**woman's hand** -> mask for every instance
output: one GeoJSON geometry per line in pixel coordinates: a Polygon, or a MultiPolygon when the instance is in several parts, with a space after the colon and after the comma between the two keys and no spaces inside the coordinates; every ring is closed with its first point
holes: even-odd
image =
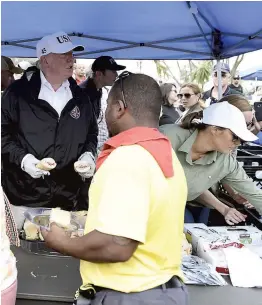
{"type": "Polygon", "coordinates": [[[258,122],[255,116],[255,113],[253,116],[252,124],[250,128],[249,128],[251,132],[253,132],[256,136],[260,131],[262,126],[262,122],[258,122]]]}
{"type": "Polygon", "coordinates": [[[224,217],[226,222],[230,225],[239,224],[237,223],[243,222],[245,221],[247,216],[243,214],[235,209],[233,208],[227,207],[225,208],[224,217]]]}

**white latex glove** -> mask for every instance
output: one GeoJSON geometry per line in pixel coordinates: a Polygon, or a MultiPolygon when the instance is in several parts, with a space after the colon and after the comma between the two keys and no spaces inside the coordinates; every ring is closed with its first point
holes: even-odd
{"type": "Polygon", "coordinates": [[[41,161],[37,159],[32,155],[30,154],[27,154],[22,161],[22,169],[29,174],[32,178],[36,179],[46,176],[44,175],[49,175],[51,174],[47,171],[42,170],[37,168],[36,165],[41,161]]]}
{"type": "Polygon", "coordinates": [[[83,179],[90,178],[94,175],[95,169],[96,168],[95,159],[92,153],[88,152],[87,152],[80,156],[80,157],[77,162],[74,163],[74,168],[75,170],[83,179]]]}

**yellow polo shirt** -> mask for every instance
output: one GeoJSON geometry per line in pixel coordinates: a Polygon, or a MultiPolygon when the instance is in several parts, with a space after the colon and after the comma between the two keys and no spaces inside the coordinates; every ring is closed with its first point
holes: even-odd
{"type": "Polygon", "coordinates": [[[113,151],[98,170],[93,179],[89,193],[89,210],[85,230],[85,234],[95,230],[108,234],[124,237],[139,241],[139,245],[133,255],[127,262],[115,263],[93,263],[81,260],[80,270],[84,286],[89,283],[103,287],[127,293],[143,291],[165,283],[174,275],[182,277],[180,268],[181,262],[181,250],[183,234],[184,212],[187,196],[187,189],[185,176],[182,168],[174,152],[173,154],[174,177],[166,178],[156,161],[150,153],[139,145],[121,146],[113,151]]]}

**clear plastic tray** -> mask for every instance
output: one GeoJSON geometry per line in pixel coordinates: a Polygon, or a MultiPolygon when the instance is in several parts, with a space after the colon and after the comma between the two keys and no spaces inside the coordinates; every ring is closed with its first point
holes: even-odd
{"type": "MultiPolygon", "coordinates": [[[[38,208],[34,209],[31,209],[24,212],[24,215],[26,219],[40,228],[43,228],[49,230],[50,228],[50,216],[52,209],[46,208],[38,208]]],[[[72,212],[70,212],[71,216],[71,227],[65,230],[68,234],[76,233],[75,234],[75,236],[82,236],[84,232],[84,224],[83,220],[79,218],[72,212]]]]}
{"type": "MultiPolygon", "coordinates": [[[[65,256],[51,249],[46,246],[45,242],[39,239],[33,240],[27,240],[26,235],[23,229],[20,234],[21,247],[25,250],[32,253],[40,255],[57,256],[65,256]]],[[[42,227],[48,230],[50,223],[49,221],[52,208],[35,208],[25,211],[24,214],[25,218],[35,225],[40,228],[42,227]]],[[[72,227],[70,229],[66,230],[71,237],[82,236],[84,233],[84,229],[86,217],[82,215],[80,216],[75,212],[71,212],[71,223],[72,227]]]]}

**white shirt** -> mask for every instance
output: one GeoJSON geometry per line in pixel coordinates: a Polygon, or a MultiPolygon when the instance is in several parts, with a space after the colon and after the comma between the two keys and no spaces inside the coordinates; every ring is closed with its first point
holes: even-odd
{"type": "MultiPolygon", "coordinates": [[[[68,101],[72,99],[72,93],[70,87],[69,81],[67,80],[63,82],[60,88],[56,91],[55,92],[53,88],[51,85],[46,79],[42,71],[40,71],[41,84],[41,88],[38,97],[38,99],[44,100],[50,104],[51,107],[55,109],[58,114],[59,118],[60,116],[62,111],[68,102],[68,101]]],[[[27,154],[23,159],[21,163],[21,167],[24,171],[24,163],[26,159],[31,155],[27,154]]]]}
{"type": "Polygon", "coordinates": [[[42,71],[40,71],[41,84],[41,88],[38,97],[38,99],[44,100],[50,104],[57,112],[60,118],[60,116],[62,111],[68,102],[68,101],[72,99],[72,93],[70,89],[70,85],[68,80],[64,81],[61,86],[57,91],[54,91],[53,87],[51,85],[46,79],[42,71]]]}
{"type": "Polygon", "coordinates": [[[97,149],[98,147],[98,151],[97,153],[99,154],[103,147],[104,143],[108,140],[109,136],[106,122],[105,118],[105,114],[107,106],[107,103],[108,93],[107,89],[103,88],[102,91],[101,104],[101,108],[98,120],[97,119],[98,125],[98,144],[97,149]]]}

